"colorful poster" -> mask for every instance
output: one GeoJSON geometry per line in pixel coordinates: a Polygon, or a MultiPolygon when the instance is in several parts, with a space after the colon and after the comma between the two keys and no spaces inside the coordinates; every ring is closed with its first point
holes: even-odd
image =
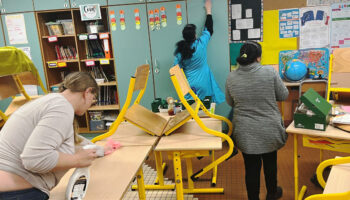
{"type": "Polygon", "coordinates": [[[242,0],[230,0],[229,5],[230,13],[229,11],[230,18],[229,22],[230,38],[230,43],[239,43],[243,41],[253,40],[258,41],[262,41],[262,22],[263,18],[262,11],[263,7],[262,4],[262,0],[252,0],[248,1],[242,0]]]}
{"type": "Polygon", "coordinates": [[[287,38],[298,37],[300,32],[299,21],[299,9],[282,9],[284,10],[279,10],[279,28],[280,38],[287,38]]]}
{"type": "Polygon", "coordinates": [[[326,48],[317,48],[313,49],[298,50],[288,51],[290,50],[285,51],[281,51],[279,55],[279,71],[281,78],[284,78],[283,74],[285,70],[286,67],[288,67],[287,63],[291,60],[296,59],[297,59],[303,62],[308,68],[308,74],[307,78],[316,79],[327,79],[328,77],[329,61],[329,50],[326,48]]]}
{"type": "Polygon", "coordinates": [[[26,31],[25,23],[23,14],[19,14],[17,15],[6,15],[5,18],[6,25],[9,39],[9,41],[11,45],[20,44],[26,44],[28,43],[26,31]]]}
{"type": "Polygon", "coordinates": [[[318,6],[316,7],[305,7],[300,9],[300,42],[299,47],[300,49],[313,48],[328,48],[330,43],[329,35],[330,31],[330,6],[318,6]]]}
{"type": "Polygon", "coordinates": [[[279,25],[279,21],[278,17],[279,13],[278,10],[272,10],[270,11],[264,11],[264,15],[263,28],[264,30],[263,35],[264,41],[260,43],[262,47],[262,58],[261,63],[264,65],[278,64],[279,62],[279,52],[283,50],[293,50],[297,49],[297,38],[279,38],[279,33],[278,29],[279,25]]]}
{"type": "Polygon", "coordinates": [[[332,3],[331,10],[331,22],[332,20],[331,27],[331,31],[330,35],[331,39],[331,48],[339,48],[350,47],[350,1],[349,3],[333,4],[332,3]]]}

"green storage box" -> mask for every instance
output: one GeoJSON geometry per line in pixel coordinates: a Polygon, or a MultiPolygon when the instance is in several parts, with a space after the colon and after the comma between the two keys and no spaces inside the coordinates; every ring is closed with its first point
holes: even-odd
{"type": "Polygon", "coordinates": [[[320,130],[324,131],[326,128],[329,122],[331,109],[332,107],[330,103],[329,103],[314,90],[311,88],[300,97],[301,102],[306,106],[306,109],[302,110],[299,109],[300,105],[294,114],[294,124],[296,128],[303,128],[307,129],[320,130]]]}

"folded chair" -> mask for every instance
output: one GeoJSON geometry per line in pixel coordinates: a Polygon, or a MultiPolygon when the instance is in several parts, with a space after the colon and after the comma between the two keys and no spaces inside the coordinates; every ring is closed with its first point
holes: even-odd
{"type": "Polygon", "coordinates": [[[319,184],[325,189],[324,194],[318,194],[309,196],[305,200],[350,200],[350,186],[349,182],[350,170],[350,165],[346,166],[342,166],[339,164],[350,164],[350,157],[338,157],[340,158],[329,159],[324,161],[320,163],[316,171],[319,184]],[[329,166],[333,166],[330,174],[326,183],[323,177],[323,170],[329,166]],[[340,180],[336,180],[341,178],[343,182],[340,180]]]}
{"type": "Polygon", "coordinates": [[[12,113],[21,106],[32,99],[38,98],[40,96],[29,96],[22,85],[36,85],[40,87],[45,94],[47,91],[44,87],[37,70],[31,60],[27,57],[23,51],[14,47],[0,47],[0,100],[3,100],[7,98],[12,97],[12,101],[5,111],[0,111],[0,128],[12,113]],[[20,94],[24,96],[15,96],[20,94]]]}
{"type": "Polygon", "coordinates": [[[178,95],[178,96],[189,114],[203,130],[209,134],[222,138],[223,142],[226,141],[228,142],[229,148],[228,152],[212,162],[207,166],[192,175],[191,178],[193,181],[197,180],[200,176],[204,174],[210,170],[217,167],[220,163],[224,161],[230,157],[233,151],[234,144],[230,136],[232,133],[232,123],[227,118],[217,115],[211,113],[207,110],[202,102],[192,90],[190,87],[186,77],[184,73],[180,68],[178,64],[169,70],[171,77],[172,82],[178,95]],[[229,130],[228,134],[223,133],[209,128],[205,126],[201,118],[197,115],[201,108],[207,116],[221,120],[228,124],[229,130]],[[190,94],[195,102],[191,106],[187,101],[184,96],[190,94]]]}
{"type": "Polygon", "coordinates": [[[149,73],[149,65],[142,65],[137,68],[135,75],[131,77],[129,85],[128,92],[125,103],[116,120],[112,124],[108,132],[104,134],[98,136],[92,139],[92,143],[98,141],[108,137],[114,134],[122,121],[127,121],[131,123],[140,128],[149,134],[157,136],[168,135],[192,118],[188,112],[182,112],[177,114],[173,117],[167,119],[151,111],[144,107],[139,104],[146,89],[149,73]],[[134,92],[139,92],[139,93],[132,106],[130,106],[134,92]]]}

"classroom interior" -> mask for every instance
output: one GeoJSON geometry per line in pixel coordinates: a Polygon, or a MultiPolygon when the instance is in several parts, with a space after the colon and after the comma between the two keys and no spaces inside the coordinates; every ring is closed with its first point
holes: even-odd
{"type": "MultiPolygon", "coordinates": [[[[15,59],[0,53],[0,129],[18,107],[45,94],[58,91],[58,86],[66,75],[75,71],[87,71],[93,75],[99,86],[97,101],[83,116],[78,117],[79,133],[94,142],[103,144],[108,136],[120,141],[124,150],[106,159],[102,158],[91,167],[92,175],[85,199],[181,199],[207,200],[215,199],[226,200],[247,199],[244,175],[244,162],[241,152],[226,161],[234,145],[226,142],[228,135],[223,133],[231,130],[225,121],[230,111],[230,106],[225,102],[218,105],[211,104],[209,99],[196,100],[194,104],[185,103],[183,91],[187,92],[191,89],[186,87],[186,78],[173,66],[175,43],[183,38],[181,32],[186,24],[191,23],[197,25],[197,36],[203,30],[205,19],[204,0],[0,0],[1,19],[0,34],[0,47],[7,51],[21,51],[15,59]],[[169,96],[174,99],[175,117],[169,115],[169,96]],[[212,117],[214,113],[224,118],[212,117]],[[102,172],[111,170],[110,175],[102,172]],[[202,113],[198,111],[200,105],[202,113]]],[[[282,199],[350,199],[350,160],[347,155],[350,151],[350,121],[328,126],[329,118],[335,108],[343,109],[341,114],[349,115],[350,95],[350,6],[350,0],[295,0],[291,1],[277,0],[212,0],[212,11],[214,30],[207,49],[207,61],[220,87],[224,92],[226,76],[238,67],[236,60],[241,46],[248,40],[257,41],[262,45],[262,65],[271,66],[279,73],[289,91],[288,99],[278,103],[288,136],[287,144],[278,151],[278,185],[284,189],[282,199]],[[300,114],[295,120],[295,112],[303,100],[308,102],[322,122],[307,122],[300,114]],[[301,77],[289,76],[287,71],[292,65],[290,61],[299,61],[308,69],[301,77]],[[322,100],[324,107],[318,107],[305,95],[311,87],[322,100]],[[317,177],[323,175],[327,185],[318,183],[317,177]],[[322,161],[328,161],[326,166],[315,174],[322,161]],[[341,160],[333,159],[339,156],[341,160]]],[[[73,171],[71,169],[54,190],[50,199],[64,199],[66,186],[73,171]]],[[[266,193],[265,184],[262,171],[259,197],[264,200],[266,193]]]]}

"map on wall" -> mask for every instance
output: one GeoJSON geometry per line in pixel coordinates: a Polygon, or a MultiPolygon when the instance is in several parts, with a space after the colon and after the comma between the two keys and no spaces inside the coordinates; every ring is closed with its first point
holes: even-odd
{"type": "Polygon", "coordinates": [[[248,0],[250,1],[242,0],[229,0],[229,10],[230,21],[229,19],[230,41],[232,43],[237,43],[249,40],[262,41],[262,25],[263,17],[262,12],[263,8],[262,4],[262,0],[248,0]]]}
{"type": "Polygon", "coordinates": [[[328,79],[329,59],[329,50],[326,48],[317,48],[313,49],[293,50],[280,51],[279,58],[279,73],[281,78],[284,78],[283,74],[287,65],[288,61],[295,59],[297,59],[301,61],[307,66],[308,70],[308,74],[307,78],[316,79],[328,79]]]}

